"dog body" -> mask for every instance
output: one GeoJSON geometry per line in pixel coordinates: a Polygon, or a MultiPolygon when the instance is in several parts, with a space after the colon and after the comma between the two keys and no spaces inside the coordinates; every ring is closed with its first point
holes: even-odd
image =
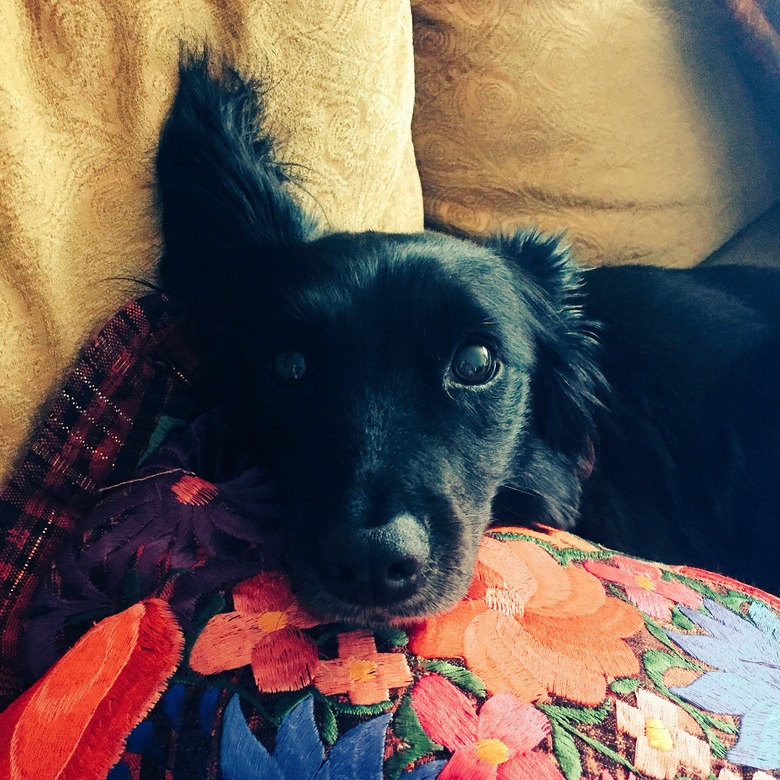
{"type": "Polygon", "coordinates": [[[741,269],[674,271],[633,267],[582,271],[559,242],[526,231],[477,243],[433,232],[411,235],[323,233],[290,196],[287,170],[274,160],[254,88],[228,69],[216,80],[203,57],[182,66],[180,88],[161,140],[157,162],[165,251],[159,271],[163,288],[187,307],[196,326],[208,402],[222,405],[243,450],[270,463],[290,511],[288,560],[296,588],[310,607],[328,616],[369,623],[411,619],[447,608],[464,595],[472,578],[479,541],[493,518],[558,525],[640,555],[715,567],[777,589],[776,551],[770,547],[780,502],[775,484],[780,454],[780,419],[774,405],[780,378],[777,366],[779,273],[741,269]]]}

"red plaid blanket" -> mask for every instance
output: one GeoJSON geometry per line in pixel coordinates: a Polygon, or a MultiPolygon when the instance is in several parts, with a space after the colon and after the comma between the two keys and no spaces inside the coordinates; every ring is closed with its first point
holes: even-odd
{"type": "Polygon", "coordinates": [[[19,660],[20,619],[41,579],[84,511],[92,504],[96,490],[110,478],[121,479],[122,474],[134,468],[162,414],[189,420],[195,413],[190,381],[196,361],[180,326],[181,318],[163,295],[152,294],[128,304],[104,326],[77,361],[67,381],[53,399],[45,419],[0,497],[0,711],[29,684],[19,660]]]}

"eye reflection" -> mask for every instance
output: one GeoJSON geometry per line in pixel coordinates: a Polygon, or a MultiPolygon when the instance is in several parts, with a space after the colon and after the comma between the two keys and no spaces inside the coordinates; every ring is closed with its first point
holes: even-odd
{"type": "Polygon", "coordinates": [[[478,385],[487,383],[496,375],[498,368],[498,362],[492,351],[485,344],[475,343],[467,343],[459,347],[455,353],[451,365],[451,372],[455,379],[462,384],[469,385],[478,385]]]}
{"type": "Polygon", "coordinates": [[[275,380],[283,384],[294,384],[300,381],[304,376],[306,372],[306,361],[304,356],[301,352],[295,351],[284,351],[277,354],[271,361],[271,370],[275,380]]]}

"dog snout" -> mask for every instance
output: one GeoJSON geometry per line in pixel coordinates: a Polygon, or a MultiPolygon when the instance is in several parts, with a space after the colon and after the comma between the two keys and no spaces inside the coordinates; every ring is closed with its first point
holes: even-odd
{"type": "Polygon", "coordinates": [[[402,513],[396,515],[383,525],[364,528],[340,529],[331,534],[320,547],[322,581],[325,588],[342,600],[365,605],[386,605],[405,600],[415,593],[423,578],[423,571],[430,555],[429,535],[423,523],[411,514],[402,513]]]}

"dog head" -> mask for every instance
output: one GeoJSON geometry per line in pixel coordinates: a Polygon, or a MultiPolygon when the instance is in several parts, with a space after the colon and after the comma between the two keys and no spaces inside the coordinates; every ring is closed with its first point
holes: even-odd
{"type": "Polygon", "coordinates": [[[228,68],[214,78],[205,57],[182,65],[180,87],[161,139],[157,162],[165,251],[159,271],[163,288],[188,307],[198,333],[205,380],[212,398],[223,406],[247,445],[270,464],[289,508],[289,566],[298,593],[315,610],[336,618],[373,623],[413,619],[447,608],[464,595],[472,579],[478,547],[500,489],[517,498],[523,519],[570,524],[580,495],[576,469],[587,448],[597,373],[593,364],[594,340],[576,305],[580,275],[557,242],[527,232],[478,244],[433,232],[407,235],[323,233],[295,202],[286,169],[273,158],[270,139],[263,135],[258,91],[228,68]]]}

